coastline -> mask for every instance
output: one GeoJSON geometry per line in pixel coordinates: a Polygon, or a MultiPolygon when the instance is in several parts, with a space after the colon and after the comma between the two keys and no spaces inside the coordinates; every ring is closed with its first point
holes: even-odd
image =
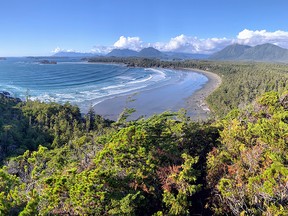
{"type": "MultiPolygon", "coordinates": [[[[90,100],[90,106],[92,106],[96,113],[106,118],[116,121],[119,115],[126,107],[135,109],[139,113],[134,113],[129,117],[136,119],[142,116],[146,118],[152,115],[168,111],[176,112],[180,109],[185,109],[189,117],[193,120],[205,120],[209,118],[211,112],[206,102],[206,98],[215,90],[219,87],[222,81],[220,77],[216,74],[205,70],[201,70],[193,68],[177,67],[179,68],[170,68],[180,73],[192,74],[187,76],[191,78],[196,74],[203,77],[201,83],[197,85],[187,79],[187,77],[181,81],[172,79],[173,80],[170,84],[162,86],[161,85],[151,89],[147,89],[141,92],[134,92],[109,98],[98,102],[90,100]],[[150,107],[147,109],[147,104],[150,107]]],[[[88,107],[82,108],[78,105],[82,113],[88,113],[88,107]]],[[[122,66],[127,66],[126,64],[110,63],[104,63],[106,64],[122,66]]],[[[159,67],[151,67],[157,69],[159,67]]],[[[97,64],[103,64],[102,62],[97,64]]],[[[160,66],[159,69],[163,69],[160,66]]]]}
{"type": "MultiPolygon", "coordinates": [[[[204,120],[208,118],[211,112],[211,110],[208,105],[205,99],[221,85],[222,81],[221,77],[215,73],[208,71],[195,68],[183,68],[179,67],[181,68],[173,68],[176,70],[180,70],[202,74],[208,78],[208,81],[201,88],[201,89],[195,91],[190,97],[186,98],[185,97],[186,102],[186,106],[182,107],[187,111],[187,115],[191,117],[194,121],[200,120],[204,120]]],[[[116,63],[100,62],[100,64],[114,64],[122,66],[127,66],[128,68],[127,64],[123,63],[116,63]]],[[[94,63],[96,62],[91,62],[94,63]]]]}
{"type": "Polygon", "coordinates": [[[192,113],[193,111],[193,115],[190,115],[193,120],[203,120],[207,119],[211,111],[206,101],[206,98],[220,86],[222,82],[222,80],[220,76],[212,72],[198,69],[188,68],[181,68],[182,70],[194,72],[202,74],[208,78],[208,82],[200,89],[194,92],[191,96],[186,99],[187,107],[186,106],[187,113],[188,115],[192,113]]]}
{"type": "Polygon", "coordinates": [[[200,74],[206,77],[209,80],[201,86],[191,94],[184,93],[183,90],[179,91],[178,87],[173,85],[169,85],[163,88],[162,87],[151,90],[146,91],[139,93],[133,93],[105,100],[103,102],[95,104],[93,107],[96,113],[101,115],[109,119],[113,120],[117,120],[119,114],[123,111],[125,107],[134,108],[137,112],[130,115],[129,120],[136,119],[140,117],[140,116],[147,117],[154,114],[161,113],[165,111],[177,111],[183,107],[187,112],[187,116],[188,116],[195,121],[207,120],[210,114],[210,110],[205,100],[212,92],[218,88],[221,83],[221,78],[216,74],[211,72],[190,68],[178,68],[174,70],[184,71],[188,73],[191,72],[200,74]],[[167,97],[167,95],[173,96],[178,101],[173,104],[175,105],[170,105],[163,110],[163,107],[159,106],[159,104],[154,104],[153,100],[161,101],[163,104],[171,102],[171,97],[167,97]],[[148,110],[145,108],[148,103],[151,107],[148,110]],[[157,94],[152,93],[157,89],[157,94]]]}

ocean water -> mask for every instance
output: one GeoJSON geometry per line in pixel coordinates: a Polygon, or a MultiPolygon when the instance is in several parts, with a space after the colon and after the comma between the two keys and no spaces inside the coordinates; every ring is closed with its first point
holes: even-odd
{"type": "MultiPolygon", "coordinates": [[[[104,102],[110,101],[108,110],[117,109],[117,103],[111,105],[111,101],[115,100],[119,102],[119,98],[130,95],[136,95],[137,100],[155,99],[146,104],[141,103],[141,109],[146,105],[148,114],[149,104],[153,106],[153,111],[159,107],[159,110],[173,109],[173,103],[178,108],[184,100],[208,81],[207,77],[201,74],[167,69],[137,68],[129,68],[124,65],[106,64],[94,64],[80,61],[80,59],[66,58],[52,59],[58,62],[57,64],[40,64],[41,59],[33,58],[9,58],[0,62],[0,90],[10,92],[13,96],[25,99],[27,95],[34,100],[38,100],[47,102],[51,101],[61,103],[69,102],[78,105],[83,112],[86,112],[89,107],[93,106],[97,111],[97,107],[101,107],[101,111],[105,114],[103,106],[104,102]],[[180,97],[182,102],[178,102],[180,97]],[[177,98],[173,99],[174,94],[177,98]],[[157,95],[161,95],[160,99],[157,95]]],[[[119,109],[124,108],[119,105],[119,109]]]]}

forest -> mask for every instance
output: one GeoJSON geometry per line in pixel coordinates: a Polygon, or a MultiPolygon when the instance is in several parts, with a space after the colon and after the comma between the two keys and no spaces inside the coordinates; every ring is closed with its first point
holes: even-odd
{"type": "Polygon", "coordinates": [[[124,110],[117,121],[113,122],[99,116],[91,108],[87,114],[81,114],[79,108],[70,104],[45,103],[28,99],[23,102],[0,93],[0,215],[163,215],[288,215],[288,209],[288,81],[287,65],[262,63],[244,63],[199,61],[163,62],[156,60],[125,59],[127,65],[140,67],[193,68],[212,71],[220,75],[223,81],[220,87],[209,96],[207,100],[214,112],[214,117],[200,122],[191,121],[183,109],[176,113],[164,112],[162,114],[127,122],[130,110],[124,110]]]}

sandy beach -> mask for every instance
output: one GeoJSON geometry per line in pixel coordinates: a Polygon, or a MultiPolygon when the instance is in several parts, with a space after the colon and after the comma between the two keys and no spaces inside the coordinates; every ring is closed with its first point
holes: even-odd
{"type": "MultiPolygon", "coordinates": [[[[164,87],[159,87],[158,89],[154,89],[150,91],[146,91],[139,93],[116,97],[111,99],[108,99],[94,106],[95,112],[109,119],[113,120],[117,120],[119,114],[123,111],[125,107],[132,108],[136,108],[136,113],[133,113],[129,118],[129,120],[137,119],[141,116],[148,117],[154,114],[158,114],[168,110],[173,111],[177,111],[183,107],[187,111],[187,115],[191,117],[194,121],[200,120],[204,120],[208,118],[210,113],[210,110],[205,100],[209,94],[211,94],[221,83],[221,78],[217,75],[211,72],[204,71],[195,69],[185,68],[179,68],[179,71],[192,72],[200,74],[208,79],[204,85],[193,91],[193,93],[189,94],[184,90],[179,90],[179,85],[177,84],[164,87]],[[161,101],[161,104],[155,103],[155,99],[157,101],[161,101]],[[171,100],[175,102],[172,107],[171,100]],[[167,104],[170,104],[168,107],[167,104]]],[[[187,82],[186,85],[190,83],[187,82]]]]}
{"type": "Polygon", "coordinates": [[[203,120],[208,118],[211,111],[207,104],[206,99],[211,93],[219,87],[222,81],[220,77],[216,74],[211,72],[197,69],[185,68],[181,69],[183,70],[187,70],[188,71],[200,73],[204,75],[208,78],[208,82],[200,89],[195,92],[188,98],[187,99],[187,107],[184,108],[187,110],[187,114],[194,120],[203,120]]]}

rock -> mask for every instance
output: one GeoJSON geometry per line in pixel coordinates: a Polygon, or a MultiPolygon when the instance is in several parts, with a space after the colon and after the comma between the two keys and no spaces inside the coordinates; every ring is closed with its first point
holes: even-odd
{"type": "Polygon", "coordinates": [[[5,91],[2,91],[1,93],[6,96],[11,96],[9,92],[5,91]]]}

